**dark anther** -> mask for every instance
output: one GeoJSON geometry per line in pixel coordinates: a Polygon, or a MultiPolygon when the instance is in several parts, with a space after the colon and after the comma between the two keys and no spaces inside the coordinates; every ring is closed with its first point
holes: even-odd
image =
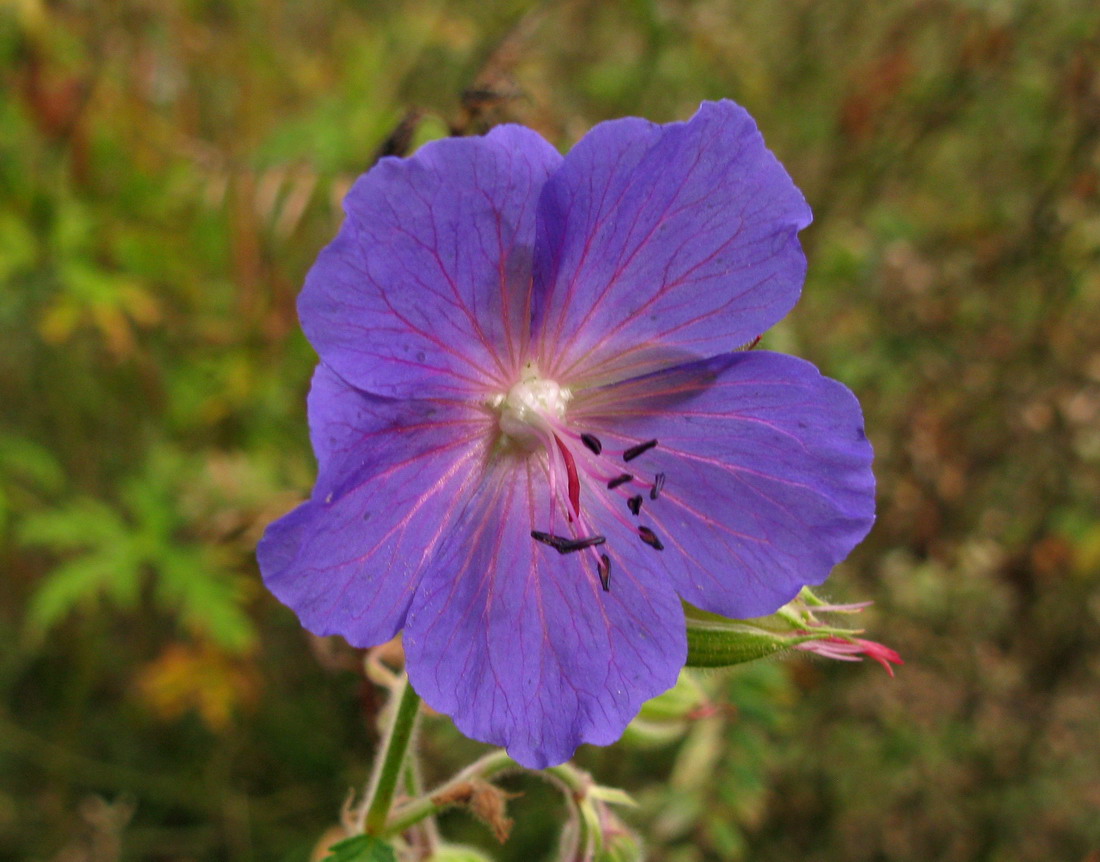
{"type": "Polygon", "coordinates": [[[607,484],[608,490],[613,490],[624,484],[633,480],[634,476],[632,474],[624,473],[610,480],[607,484]]]}
{"type": "Polygon", "coordinates": [[[592,434],[586,433],[581,433],[581,442],[595,455],[600,455],[602,451],[602,444],[600,440],[592,434]]]}
{"type": "Polygon", "coordinates": [[[666,478],[665,473],[656,473],[654,480],[654,484],[649,493],[650,500],[657,500],[664,487],[666,478]]]}
{"type": "Polygon", "coordinates": [[[573,540],[563,540],[562,547],[559,548],[560,553],[565,554],[604,544],[606,541],[606,537],[599,535],[592,536],[573,540]]]}
{"type": "Polygon", "coordinates": [[[531,531],[532,538],[553,548],[563,555],[595,546],[606,543],[606,536],[598,535],[577,539],[571,539],[539,531],[531,531]]]}
{"type": "Polygon", "coordinates": [[[628,462],[639,456],[649,450],[657,446],[658,440],[652,439],[628,448],[622,455],[624,462],[628,462]]]}
{"type": "Polygon", "coordinates": [[[611,562],[609,556],[605,554],[601,554],[599,563],[597,568],[603,590],[609,593],[610,585],[610,572],[611,562]]]}
{"type": "Polygon", "coordinates": [[[648,528],[643,526],[638,528],[639,535],[644,542],[656,550],[663,550],[664,546],[654,532],[648,528]]]}
{"type": "Polygon", "coordinates": [[[639,514],[643,501],[641,494],[628,498],[627,505],[632,514],[636,516],[639,514]]]}
{"type": "Polygon", "coordinates": [[[557,547],[557,543],[562,540],[548,533],[532,530],[531,535],[532,538],[541,543],[546,544],[552,547],[557,547]]]}

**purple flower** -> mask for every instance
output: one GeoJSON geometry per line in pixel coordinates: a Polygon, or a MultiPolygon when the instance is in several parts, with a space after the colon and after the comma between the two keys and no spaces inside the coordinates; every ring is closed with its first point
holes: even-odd
{"type": "Polygon", "coordinates": [[[564,158],[531,129],[503,125],[482,138],[435,141],[407,160],[385,159],[355,184],[346,200],[347,221],[310,271],[298,305],[303,328],[321,357],[309,398],[310,428],[320,471],[312,499],[270,526],[257,552],[267,585],[315,634],[339,634],[358,646],[377,645],[403,629],[409,677],[418,694],[471,737],[504,746],[521,763],[535,768],[562,762],[582,743],[611,744],[647,699],[674,685],[687,651],[681,600],[738,619],[771,613],[808,584],[818,584],[867,532],[873,520],[871,453],[855,397],[802,360],[762,351],[733,352],[783,317],[798,299],[806,265],[796,234],[812,220],[808,206],[742,107],[706,102],[691,121],[660,126],[632,117],[598,125],[564,158]]]}

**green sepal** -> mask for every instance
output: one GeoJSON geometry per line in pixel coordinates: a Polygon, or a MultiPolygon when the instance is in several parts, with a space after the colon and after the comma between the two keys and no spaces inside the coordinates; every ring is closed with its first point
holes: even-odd
{"type": "Polygon", "coordinates": [[[784,635],[747,625],[733,622],[715,623],[690,620],[687,627],[688,653],[686,666],[712,668],[729,666],[752,661],[783,653],[800,643],[814,638],[784,635]]]}

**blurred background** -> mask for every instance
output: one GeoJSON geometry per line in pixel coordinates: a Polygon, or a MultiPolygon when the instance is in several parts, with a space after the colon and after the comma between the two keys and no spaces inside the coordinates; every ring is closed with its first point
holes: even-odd
{"type": "MultiPolygon", "coordinates": [[[[632,113],[660,121],[689,118],[702,98],[732,97],[748,108],[816,211],[803,238],[811,265],[803,301],[763,344],[807,357],[859,394],[877,455],[880,518],[870,537],[834,575],[824,593],[836,601],[874,600],[868,635],[899,649],[907,662],[893,681],[877,667],[798,659],[741,667],[703,680],[721,709],[666,739],[581,751],[580,765],[635,795],[641,808],[622,815],[644,833],[653,860],[1100,860],[1100,7],[1092,0],[785,0],[782,4],[728,0],[503,0],[312,0],[0,0],[0,858],[16,860],[304,860],[370,766],[381,698],[346,645],[311,639],[261,586],[252,552],[264,526],[309,493],[313,476],[303,401],[315,357],[297,328],[293,302],[311,261],[339,224],[341,195],[381,152],[406,152],[431,136],[478,133],[497,121],[522,121],[565,149],[597,121],[632,113]]],[[[444,833],[484,846],[498,859],[542,859],[553,845],[562,803],[535,779],[513,779],[514,837],[504,846],[464,814],[444,818],[444,833]]],[[[423,731],[429,778],[442,778],[483,750],[434,718],[423,731]]]]}

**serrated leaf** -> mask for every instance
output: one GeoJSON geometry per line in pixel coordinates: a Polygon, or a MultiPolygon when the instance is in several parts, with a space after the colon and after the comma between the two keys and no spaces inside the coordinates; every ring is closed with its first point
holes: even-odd
{"type": "Polygon", "coordinates": [[[81,498],[64,508],[35,513],[24,518],[18,530],[21,541],[27,544],[46,546],[54,550],[73,550],[83,548],[119,546],[130,544],[130,530],[115,510],[100,501],[90,498],[81,498]]]}
{"type": "Polygon", "coordinates": [[[396,856],[392,846],[386,842],[374,836],[360,835],[342,841],[329,847],[330,854],[324,858],[321,862],[396,862],[396,856]]]}
{"type": "Polygon", "coordinates": [[[58,566],[49,573],[31,598],[27,616],[29,626],[37,635],[45,632],[76,608],[89,602],[99,596],[108,596],[120,603],[127,603],[137,593],[138,571],[119,567],[115,561],[97,554],[80,557],[58,566]]]}
{"type": "Polygon", "coordinates": [[[158,601],[169,610],[175,612],[193,630],[201,632],[221,647],[232,652],[242,652],[252,645],[256,636],[253,623],[240,606],[238,585],[239,579],[221,568],[204,553],[181,549],[177,549],[160,561],[156,583],[158,601]]]}

